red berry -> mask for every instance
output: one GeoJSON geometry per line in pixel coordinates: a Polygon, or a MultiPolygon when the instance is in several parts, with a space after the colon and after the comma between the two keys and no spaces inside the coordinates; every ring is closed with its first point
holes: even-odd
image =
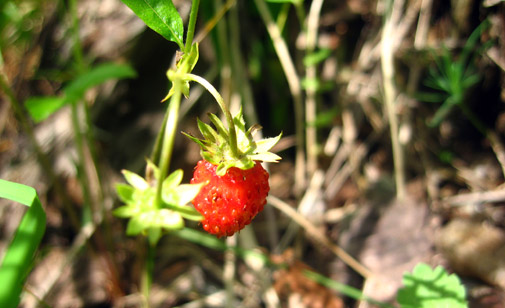
{"type": "Polygon", "coordinates": [[[234,167],[229,168],[224,176],[218,176],[216,173],[217,166],[210,163],[204,160],[199,160],[190,183],[194,184],[208,181],[208,183],[202,187],[198,195],[194,198],[193,203],[195,207],[204,217],[202,221],[203,228],[209,233],[214,234],[218,237],[229,236],[242,229],[251,222],[258,213],[263,210],[269,190],[269,186],[268,181],[269,175],[259,162],[255,162],[254,168],[244,170],[234,167]]]}

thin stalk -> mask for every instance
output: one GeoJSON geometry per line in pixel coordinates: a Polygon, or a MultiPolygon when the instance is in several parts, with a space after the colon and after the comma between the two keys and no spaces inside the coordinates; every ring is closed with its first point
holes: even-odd
{"type": "Polygon", "coordinates": [[[393,47],[393,38],[394,34],[392,17],[394,8],[393,7],[393,0],[388,1],[389,8],[385,13],[385,19],[382,31],[381,44],[381,61],[383,80],[384,94],[384,98],[388,120],[389,122],[393,157],[396,188],[396,197],[400,200],[404,199],[406,193],[405,188],[404,163],[403,150],[399,140],[399,128],[395,102],[396,98],[396,90],[394,80],[394,69],[393,56],[394,52],[393,47]]]}
{"type": "Polygon", "coordinates": [[[173,79],[174,93],[170,100],[170,104],[168,108],[168,116],[163,135],[163,140],[159,165],[160,171],[160,176],[157,183],[156,196],[155,204],[159,205],[161,204],[162,184],[168,173],[170,165],[177,126],[179,110],[181,101],[181,95],[182,83],[181,78],[177,77],[173,79]]]}
{"type": "Polygon", "coordinates": [[[225,308],[231,308],[235,307],[235,298],[233,289],[236,264],[236,255],[235,251],[237,247],[237,236],[227,237],[226,242],[227,248],[224,254],[224,259],[223,280],[225,285],[226,295],[225,304],[225,308]]]}
{"type": "Polygon", "coordinates": [[[231,142],[230,146],[231,146],[232,153],[238,157],[240,153],[239,152],[237,144],[237,140],[234,122],[233,123],[233,118],[231,114],[222,97],[216,89],[208,81],[201,77],[197,75],[191,74],[186,74],[185,78],[191,81],[197,82],[201,85],[213,96],[225,115],[228,123],[231,142]]]}
{"type": "MultiPolygon", "coordinates": [[[[87,162],[85,151],[86,146],[82,135],[84,134],[81,128],[81,120],[79,116],[79,107],[86,109],[87,107],[81,99],[76,102],[72,102],[71,107],[71,115],[75,141],[79,160],[78,161],[78,176],[81,186],[83,192],[84,204],[82,221],[84,225],[92,221],[92,217],[93,209],[92,205],[93,199],[91,195],[90,182],[89,176],[86,167],[86,160],[87,162]]],[[[85,67],[82,47],[79,36],[79,23],[77,11],[77,0],[71,0],[69,3],[69,9],[72,20],[72,30],[73,48],[72,48],[74,59],[76,65],[77,73],[80,74],[85,71],[85,67]]],[[[96,170],[96,166],[92,160],[93,166],[96,170]]]]}
{"type": "Polygon", "coordinates": [[[188,25],[184,52],[186,53],[190,53],[194,35],[196,22],[200,0],[193,0],[192,3],[189,20],[188,25]]]}
{"type": "MultiPolygon", "coordinates": [[[[224,15],[221,20],[216,26],[215,32],[216,36],[217,46],[216,50],[218,51],[219,55],[220,74],[221,80],[220,92],[223,98],[226,103],[227,109],[229,109],[232,95],[232,84],[231,67],[230,60],[231,56],[229,51],[230,47],[228,41],[227,27],[228,22],[226,17],[224,15]]],[[[215,10],[218,11],[221,6],[222,8],[222,0],[215,0],[214,3],[215,10]]]]}
{"type": "MultiPolygon", "coordinates": [[[[316,48],[318,33],[319,17],[324,0],[314,0],[311,5],[307,21],[306,38],[307,38],[306,53],[309,54],[313,53],[316,48]]],[[[307,169],[309,177],[317,170],[317,130],[315,125],[308,125],[306,129],[306,140],[307,162],[307,169]]],[[[306,123],[314,123],[316,118],[316,88],[311,86],[306,89],[306,98],[305,111],[306,123]]],[[[307,80],[315,80],[317,77],[317,69],[316,64],[312,64],[306,67],[306,76],[307,80]]]]}
{"type": "Polygon", "coordinates": [[[153,162],[159,161],[161,153],[161,148],[162,146],[164,133],[168,118],[168,113],[165,113],[160,130],[157,135],[153,150],[149,159],[153,162]]]}
{"type": "Polygon", "coordinates": [[[149,301],[151,285],[152,285],[154,268],[154,259],[155,255],[156,247],[152,245],[147,241],[147,254],[142,274],[141,288],[141,292],[144,298],[144,307],[146,308],[150,307],[149,301]]]}
{"type": "Polygon", "coordinates": [[[297,142],[295,164],[295,194],[301,194],[306,185],[304,142],[304,117],[302,93],[300,79],[296,71],[295,66],[290,54],[286,43],[282,37],[279,29],[273,19],[266,3],[264,0],[254,0],[261,17],[266,26],[267,30],[272,41],[276,52],[287,79],[288,85],[294,102],[294,106],[296,129],[296,140],[297,142]]]}
{"type": "Polygon", "coordinates": [[[89,179],[86,171],[85,164],[85,153],[84,144],[81,131],[79,118],[78,103],[74,101],[71,105],[71,112],[72,124],[74,132],[74,138],[77,150],[78,160],[77,164],[78,166],[78,177],[81,184],[81,188],[83,193],[84,204],[83,211],[82,224],[83,226],[87,224],[92,222],[92,218],[91,197],[89,187],[89,179]]]}

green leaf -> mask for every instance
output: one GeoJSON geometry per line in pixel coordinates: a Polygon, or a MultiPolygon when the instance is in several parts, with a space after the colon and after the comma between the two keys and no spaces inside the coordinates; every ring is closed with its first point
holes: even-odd
{"type": "Polygon", "coordinates": [[[87,90],[108,80],[115,79],[131,78],[136,76],[136,72],[129,65],[110,63],[104,63],[92,68],[91,70],[79,76],[64,88],[67,102],[72,103],[82,98],[87,90]]]}
{"type": "Polygon", "coordinates": [[[440,266],[433,270],[426,264],[420,263],[414,269],[412,274],[406,273],[403,278],[404,287],[398,291],[397,300],[402,308],[426,308],[433,307],[456,308],[461,308],[468,307],[465,299],[466,292],[457,275],[454,274],[450,275],[440,266]]]}
{"type": "Polygon", "coordinates": [[[331,55],[331,49],[326,48],[317,51],[313,53],[309,54],[304,57],[303,62],[305,66],[311,66],[316,65],[323,61],[331,55]]]}
{"type": "Polygon", "coordinates": [[[36,192],[34,188],[20,184],[7,181],[0,179],[0,198],[8,199],[28,207],[18,227],[12,240],[5,251],[5,254],[0,264],[0,279],[2,286],[0,289],[0,307],[17,307],[20,300],[20,294],[26,278],[31,268],[34,255],[45,231],[46,223],[46,216],[36,192]]]}
{"type": "Polygon", "coordinates": [[[145,181],[145,179],[138,175],[128,170],[122,170],[122,172],[126,180],[130,185],[139,190],[145,190],[149,188],[149,184],[145,181]]]}
{"type": "Polygon", "coordinates": [[[184,50],[183,35],[183,21],[176,9],[171,0],[121,0],[126,5],[141,19],[145,22],[147,26],[164,37],[165,39],[177,43],[180,49],[184,50]]]}
{"type": "Polygon", "coordinates": [[[25,106],[28,112],[34,121],[38,123],[44,120],[63,106],[66,104],[65,97],[50,96],[45,97],[32,97],[28,98],[25,102],[25,106]]]}

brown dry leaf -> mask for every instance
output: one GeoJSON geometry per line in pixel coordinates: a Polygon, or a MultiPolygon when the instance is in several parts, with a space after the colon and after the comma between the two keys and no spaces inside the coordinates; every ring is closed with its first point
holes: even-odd
{"type": "Polygon", "coordinates": [[[365,241],[360,260],[365,266],[371,270],[374,274],[366,280],[364,287],[364,294],[379,301],[389,301],[394,299],[398,289],[402,284],[402,278],[404,273],[412,270],[414,266],[420,262],[426,262],[431,258],[433,245],[429,230],[428,219],[428,213],[426,204],[417,202],[408,198],[403,201],[393,201],[387,208],[380,218],[373,234],[365,241]]]}
{"type": "Polygon", "coordinates": [[[341,298],[337,297],[332,291],[322,286],[305,276],[304,271],[312,269],[309,266],[298,260],[293,260],[292,254],[289,249],[280,257],[276,261],[285,261],[289,264],[287,268],[279,270],[274,273],[274,287],[281,300],[288,303],[287,307],[322,308],[343,308],[344,304],[341,298]]]}
{"type": "Polygon", "coordinates": [[[500,229],[485,223],[481,222],[464,219],[455,219],[442,229],[437,239],[437,245],[447,259],[454,270],[465,275],[469,275],[498,286],[505,290],[505,233],[500,229]]]}

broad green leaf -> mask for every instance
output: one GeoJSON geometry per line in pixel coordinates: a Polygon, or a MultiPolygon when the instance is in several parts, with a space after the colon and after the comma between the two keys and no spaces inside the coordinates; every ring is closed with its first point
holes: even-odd
{"type": "Polygon", "coordinates": [[[97,66],[79,76],[64,88],[67,101],[71,103],[76,101],[82,98],[87,90],[108,80],[115,79],[132,78],[136,76],[136,72],[129,65],[110,63],[105,63],[97,66]]]}
{"type": "Polygon", "coordinates": [[[420,263],[414,268],[413,273],[406,273],[403,278],[404,287],[398,291],[397,300],[402,308],[427,308],[434,307],[457,308],[463,308],[468,307],[465,299],[466,292],[458,277],[454,274],[450,275],[440,266],[432,270],[427,264],[420,263]]]}
{"type": "Polygon", "coordinates": [[[20,295],[26,278],[31,268],[34,255],[45,231],[46,223],[46,216],[36,192],[34,188],[20,184],[7,181],[0,179],[0,197],[14,201],[28,207],[19,225],[11,242],[7,247],[3,260],[0,264],[0,279],[1,283],[0,292],[0,307],[17,307],[20,300],[20,295]]]}
{"type": "Polygon", "coordinates": [[[50,115],[66,104],[65,97],[50,96],[45,97],[32,97],[28,98],[25,102],[25,106],[32,119],[37,123],[42,121],[49,117],[50,115]]]}
{"type": "Polygon", "coordinates": [[[122,172],[127,182],[132,186],[137,189],[142,190],[149,188],[149,184],[145,181],[145,179],[138,175],[128,170],[122,170],[122,172]]]}
{"type": "Polygon", "coordinates": [[[161,35],[166,39],[174,42],[178,44],[180,49],[184,50],[183,35],[183,21],[171,0],[121,0],[126,5],[141,19],[146,23],[146,25],[161,35]]]}

